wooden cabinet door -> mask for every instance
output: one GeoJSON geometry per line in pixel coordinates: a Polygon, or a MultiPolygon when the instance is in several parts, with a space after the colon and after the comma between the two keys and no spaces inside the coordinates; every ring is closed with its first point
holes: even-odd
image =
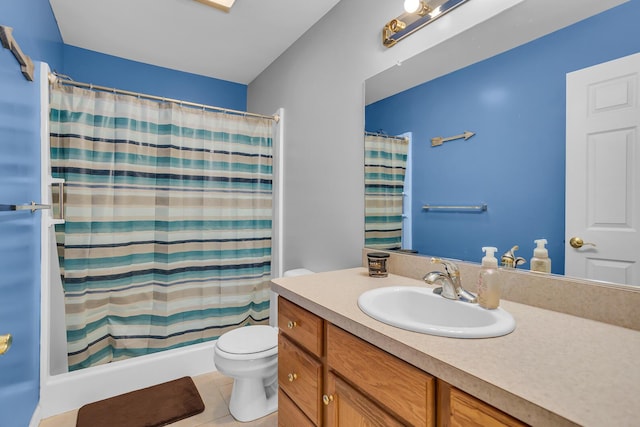
{"type": "Polygon", "coordinates": [[[443,381],[438,380],[438,398],[439,402],[438,419],[438,425],[442,427],[526,427],[527,425],[505,413],[481,401],[476,398],[453,387],[443,381]]]}
{"type": "Polygon", "coordinates": [[[435,425],[435,378],[413,366],[333,325],[327,325],[327,362],[331,370],[338,373],[350,383],[355,385],[364,393],[399,419],[403,419],[408,425],[430,427],[435,425]]]}
{"type": "Polygon", "coordinates": [[[296,405],[281,389],[279,389],[278,400],[278,426],[281,427],[316,427],[296,405]]]}
{"type": "Polygon", "coordinates": [[[329,371],[327,379],[326,395],[323,398],[327,407],[326,427],[399,427],[403,425],[369,399],[333,373],[329,371]]]}

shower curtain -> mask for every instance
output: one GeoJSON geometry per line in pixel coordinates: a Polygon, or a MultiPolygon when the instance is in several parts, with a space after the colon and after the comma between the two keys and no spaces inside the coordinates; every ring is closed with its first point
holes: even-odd
{"type": "Polygon", "coordinates": [[[396,137],[381,135],[365,134],[365,247],[389,250],[401,249],[402,239],[403,193],[408,150],[408,140],[396,137]]]}
{"type": "Polygon", "coordinates": [[[73,370],[215,339],[228,330],[242,325],[268,323],[271,264],[272,206],[272,120],[210,111],[57,84],[52,87],[50,118],[51,159],[53,176],[65,179],[65,224],[57,226],[57,240],[65,297],[69,369],[73,370]]]}

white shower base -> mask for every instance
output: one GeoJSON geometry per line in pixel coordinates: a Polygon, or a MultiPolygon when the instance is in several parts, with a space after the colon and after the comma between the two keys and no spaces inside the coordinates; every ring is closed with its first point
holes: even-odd
{"type": "Polygon", "coordinates": [[[216,371],[213,359],[213,349],[216,341],[208,342],[162,352],[80,370],[51,376],[42,379],[39,408],[40,412],[40,418],[45,418],[75,409],[92,402],[185,376],[195,376],[210,372],[216,371]]]}

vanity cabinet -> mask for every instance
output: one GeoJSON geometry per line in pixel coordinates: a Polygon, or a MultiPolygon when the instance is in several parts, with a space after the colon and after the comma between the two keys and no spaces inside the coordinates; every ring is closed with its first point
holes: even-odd
{"type": "Polygon", "coordinates": [[[489,426],[525,426],[509,416],[363,340],[343,330],[287,300],[279,296],[278,300],[279,344],[279,364],[278,368],[279,396],[278,425],[283,427],[316,426],[338,427],[365,426],[436,426],[489,426]]]}

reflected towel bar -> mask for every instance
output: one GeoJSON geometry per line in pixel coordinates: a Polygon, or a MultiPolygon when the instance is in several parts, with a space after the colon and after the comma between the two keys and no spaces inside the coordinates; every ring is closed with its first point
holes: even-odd
{"type": "Polygon", "coordinates": [[[482,212],[487,211],[487,203],[475,205],[423,205],[422,210],[434,210],[455,211],[462,211],[466,212],[470,211],[477,212],[482,212]]]}

